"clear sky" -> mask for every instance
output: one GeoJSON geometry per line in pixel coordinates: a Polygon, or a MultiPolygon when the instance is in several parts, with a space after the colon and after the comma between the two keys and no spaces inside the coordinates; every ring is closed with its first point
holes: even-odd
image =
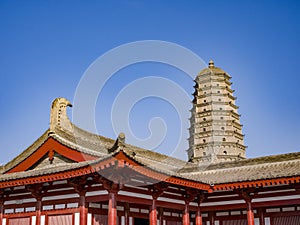
{"type": "MultiPolygon", "coordinates": [[[[76,89],[85,71],[96,59],[106,52],[120,45],[135,41],[148,40],[160,40],[172,42],[185,47],[196,53],[206,62],[213,58],[216,66],[220,67],[231,75],[236,97],[245,136],[245,143],[248,147],[246,156],[251,157],[300,151],[300,75],[298,70],[300,46],[300,1],[268,1],[262,0],[246,1],[145,1],[141,0],[119,1],[29,1],[0,0],[0,95],[0,146],[1,154],[0,163],[6,163],[32,144],[49,126],[49,117],[51,101],[57,97],[64,97],[73,102],[76,89]]],[[[150,76],[159,76],[173,81],[189,93],[193,93],[193,82],[185,74],[172,67],[155,63],[144,63],[130,66],[116,73],[109,81],[99,96],[96,107],[96,119],[99,134],[113,138],[117,137],[110,124],[110,108],[119,91],[131,82],[137,79],[150,76]]],[[[131,109],[130,121],[134,133],[141,138],[149,137],[148,122],[154,117],[162,117],[168,127],[165,141],[155,150],[168,154],[174,149],[174,139],[178,138],[178,116],[170,104],[158,98],[144,98],[131,109]]]]}

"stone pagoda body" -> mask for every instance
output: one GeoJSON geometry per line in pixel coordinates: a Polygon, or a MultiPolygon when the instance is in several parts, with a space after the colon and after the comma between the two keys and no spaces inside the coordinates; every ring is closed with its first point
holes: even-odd
{"type": "Polygon", "coordinates": [[[214,62],[211,60],[208,67],[202,70],[195,79],[195,89],[190,121],[191,125],[189,130],[190,134],[189,142],[188,157],[189,161],[203,163],[215,163],[223,161],[230,161],[245,158],[245,153],[244,136],[242,133],[242,126],[240,122],[240,116],[237,111],[238,107],[235,103],[236,98],[232,95],[234,91],[231,88],[230,75],[221,69],[214,66],[214,62]]]}

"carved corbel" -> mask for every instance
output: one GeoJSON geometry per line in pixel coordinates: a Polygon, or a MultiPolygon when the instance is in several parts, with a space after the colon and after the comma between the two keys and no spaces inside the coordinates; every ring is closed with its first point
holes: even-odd
{"type": "Polygon", "coordinates": [[[124,185],[119,185],[119,184],[107,179],[103,177],[100,177],[99,180],[99,182],[103,184],[104,189],[105,189],[109,192],[117,193],[122,187],[124,185]]]}
{"type": "Polygon", "coordinates": [[[41,201],[42,198],[46,191],[44,191],[43,186],[42,184],[35,184],[27,186],[27,190],[31,192],[32,195],[36,200],[41,201]]]}
{"type": "Polygon", "coordinates": [[[206,198],[205,194],[203,193],[205,192],[200,192],[197,197],[197,202],[199,207],[200,205],[206,198]]]}
{"type": "Polygon", "coordinates": [[[258,192],[259,191],[253,188],[249,189],[243,189],[239,191],[239,195],[247,202],[251,202],[254,197],[255,199],[256,194],[257,195],[258,192]]]}
{"type": "Polygon", "coordinates": [[[195,200],[198,195],[199,195],[199,191],[194,189],[186,188],[185,192],[183,193],[183,197],[185,202],[188,203],[195,200]]]}
{"type": "Polygon", "coordinates": [[[167,190],[168,186],[166,183],[162,182],[154,184],[151,188],[150,186],[150,191],[152,191],[152,195],[153,199],[156,199],[162,195],[165,190],[167,190]]]}
{"type": "Polygon", "coordinates": [[[86,185],[86,178],[84,177],[75,177],[77,178],[73,178],[68,181],[69,185],[73,187],[76,193],[78,193],[80,196],[85,194],[87,190],[85,187],[86,185]]]}

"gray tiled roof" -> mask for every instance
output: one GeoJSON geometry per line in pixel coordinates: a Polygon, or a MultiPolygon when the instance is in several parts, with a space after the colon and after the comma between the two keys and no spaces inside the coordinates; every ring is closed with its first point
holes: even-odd
{"type": "MultiPolygon", "coordinates": [[[[232,162],[224,162],[216,164],[200,165],[191,163],[155,152],[127,144],[123,145],[122,149],[126,155],[138,163],[155,171],[171,176],[197,181],[202,183],[215,184],[235,182],[259,180],[266,179],[283,177],[300,176],[300,153],[293,153],[234,161],[232,162]]],[[[95,136],[100,140],[99,143],[91,142],[94,138],[90,139],[89,134],[86,132],[80,141],[69,133],[58,129],[49,135],[45,133],[31,146],[17,157],[6,165],[6,167],[24,159],[45,141],[45,135],[48,137],[53,137],[58,141],[65,145],[83,152],[92,154],[98,157],[98,159],[79,163],[69,163],[54,165],[50,165],[46,167],[22,172],[3,174],[0,177],[0,181],[11,180],[21,178],[30,177],[60,172],[83,167],[100,161],[109,157],[114,153],[108,153],[108,149],[114,145],[115,141],[111,139],[107,139],[100,136],[95,136]]]]}
{"type": "Polygon", "coordinates": [[[67,120],[56,124],[51,124],[51,127],[37,140],[29,147],[14,159],[9,162],[0,169],[0,182],[10,180],[21,178],[30,177],[70,170],[87,166],[101,161],[110,157],[118,151],[122,150],[130,158],[141,165],[156,171],[167,175],[208,184],[217,184],[268,179],[285,177],[300,176],[300,153],[293,153],[240,160],[239,161],[223,162],[215,164],[206,164],[200,165],[188,162],[155,152],[124,143],[120,146],[115,148],[116,141],[112,139],[90,133],[79,128],[67,120]],[[41,168],[37,168],[23,172],[5,174],[5,172],[17,165],[28,157],[40,147],[48,138],[53,138],[62,144],[83,153],[87,153],[96,157],[96,160],[77,163],[66,163],[50,165],[41,168]]]}
{"type": "Polygon", "coordinates": [[[211,165],[207,167],[204,171],[198,171],[194,166],[194,169],[189,168],[188,170],[183,169],[181,172],[186,178],[201,181],[205,181],[209,183],[219,184],[224,183],[228,183],[246,181],[251,181],[269,179],[286,177],[299,176],[300,174],[300,160],[299,153],[291,153],[286,155],[281,155],[266,157],[251,159],[246,159],[239,162],[233,163],[232,162],[219,164],[220,165],[211,165]],[[253,161],[256,161],[257,163],[253,165],[253,161]],[[282,158],[287,158],[283,162],[282,158]],[[273,161],[278,158],[278,161],[273,161]]]}

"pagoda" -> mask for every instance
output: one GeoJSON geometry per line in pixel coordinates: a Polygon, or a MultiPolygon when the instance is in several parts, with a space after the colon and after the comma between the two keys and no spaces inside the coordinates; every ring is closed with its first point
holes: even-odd
{"type": "Polygon", "coordinates": [[[240,122],[240,116],[237,111],[238,107],[235,103],[236,98],[233,95],[234,90],[231,89],[230,75],[220,68],[214,66],[214,62],[211,60],[208,67],[202,70],[195,79],[195,89],[190,121],[191,125],[189,130],[190,134],[189,142],[188,157],[189,161],[203,163],[214,163],[224,161],[231,161],[245,158],[245,153],[244,136],[242,133],[242,126],[240,122]]]}

